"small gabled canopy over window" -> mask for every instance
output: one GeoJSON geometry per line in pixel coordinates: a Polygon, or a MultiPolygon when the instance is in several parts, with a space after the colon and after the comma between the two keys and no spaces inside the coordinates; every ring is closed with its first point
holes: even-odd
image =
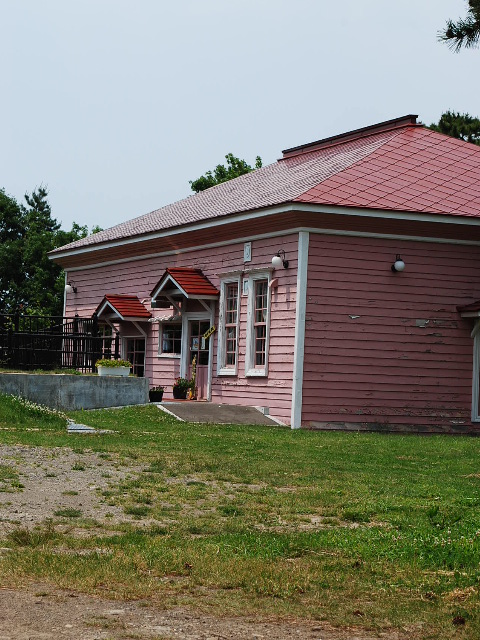
{"type": "Polygon", "coordinates": [[[219,296],[220,292],[207,278],[200,269],[175,267],[166,269],[163,275],[151,293],[151,304],[152,308],[167,308],[174,306],[173,301],[180,301],[185,298],[196,300],[217,300],[219,296]]]}
{"type": "Polygon", "coordinates": [[[151,314],[142,303],[137,296],[130,295],[106,294],[94,313],[100,318],[116,322],[120,321],[141,322],[145,322],[150,319],[151,314]]]}

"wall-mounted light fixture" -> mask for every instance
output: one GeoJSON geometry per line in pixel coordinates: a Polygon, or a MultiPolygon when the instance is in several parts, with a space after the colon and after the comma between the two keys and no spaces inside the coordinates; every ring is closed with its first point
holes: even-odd
{"type": "Polygon", "coordinates": [[[272,259],[272,265],[275,269],[279,268],[283,265],[284,268],[287,269],[289,265],[289,261],[285,259],[285,251],[282,249],[278,251],[277,252],[272,259]]]}
{"type": "Polygon", "coordinates": [[[76,294],[77,292],[77,287],[74,286],[73,282],[69,281],[65,286],[65,291],[66,293],[70,293],[72,292],[76,294]]]}
{"type": "Polygon", "coordinates": [[[399,254],[397,254],[394,262],[391,267],[392,272],[402,272],[405,268],[405,263],[399,254]]]}

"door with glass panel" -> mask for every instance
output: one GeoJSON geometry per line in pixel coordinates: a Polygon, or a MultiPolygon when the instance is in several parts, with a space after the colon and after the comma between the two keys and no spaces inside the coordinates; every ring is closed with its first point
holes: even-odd
{"type": "Polygon", "coordinates": [[[210,342],[210,337],[205,338],[204,335],[210,328],[210,320],[190,320],[188,323],[189,330],[188,343],[188,349],[189,377],[192,377],[192,365],[195,359],[196,367],[196,377],[197,399],[204,400],[208,399],[208,384],[209,364],[210,342]]]}
{"type": "Polygon", "coordinates": [[[145,367],[145,345],[146,343],[145,338],[126,338],[126,359],[132,364],[132,368],[131,372],[138,377],[144,377],[145,367]]]}

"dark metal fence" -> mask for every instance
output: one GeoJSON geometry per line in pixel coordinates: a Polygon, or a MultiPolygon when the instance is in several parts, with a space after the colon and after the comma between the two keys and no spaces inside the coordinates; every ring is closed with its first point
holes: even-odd
{"type": "Polygon", "coordinates": [[[90,318],[47,316],[32,316],[16,314],[0,314],[0,366],[24,370],[68,368],[88,372],[95,372],[95,361],[100,358],[119,358],[119,334],[105,336],[101,334],[96,316],[90,318]]]}

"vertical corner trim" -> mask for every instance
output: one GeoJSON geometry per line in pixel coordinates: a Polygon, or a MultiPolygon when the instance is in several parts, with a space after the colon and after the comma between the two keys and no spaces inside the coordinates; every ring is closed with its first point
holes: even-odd
{"type": "Polygon", "coordinates": [[[298,246],[297,285],[294,348],[293,378],[291,420],[291,428],[294,429],[300,428],[302,416],[302,395],[304,362],[305,328],[308,267],[309,237],[309,232],[299,231],[298,246]]]}

